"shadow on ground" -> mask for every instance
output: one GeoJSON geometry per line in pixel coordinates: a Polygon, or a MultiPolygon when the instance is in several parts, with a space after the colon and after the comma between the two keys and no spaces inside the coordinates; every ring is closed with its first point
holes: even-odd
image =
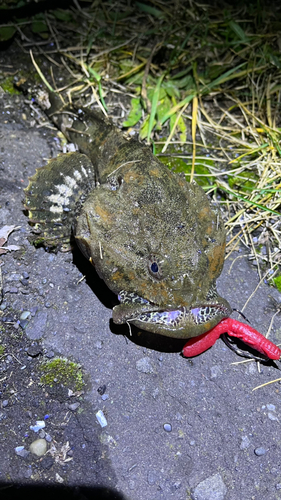
{"type": "Polygon", "coordinates": [[[47,495],[54,500],[125,500],[125,497],[114,490],[102,487],[87,487],[79,486],[73,487],[41,485],[24,485],[4,483],[0,483],[0,492],[1,500],[19,500],[25,497],[31,500],[38,500],[38,498],[43,498],[47,495]]]}

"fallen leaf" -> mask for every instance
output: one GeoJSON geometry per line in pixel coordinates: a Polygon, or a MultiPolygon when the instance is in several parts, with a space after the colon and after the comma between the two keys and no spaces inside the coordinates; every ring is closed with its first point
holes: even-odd
{"type": "Polygon", "coordinates": [[[19,230],[20,226],[11,225],[11,226],[6,225],[1,228],[0,229],[0,255],[7,253],[8,251],[19,250],[21,247],[17,245],[9,245],[4,248],[3,249],[3,245],[7,242],[9,235],[15,230],[19,230]]]}

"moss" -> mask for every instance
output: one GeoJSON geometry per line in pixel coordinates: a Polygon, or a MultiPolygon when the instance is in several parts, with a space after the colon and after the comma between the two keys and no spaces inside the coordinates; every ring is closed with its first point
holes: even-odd
{"type": "Polygon", "coordinates": [[[2,357],[4,355],[5,351],[5,346],[4,346],[0,344],[0,357],[2,357]]]}
{"type": "Polygon", "coordinates": [[[238,173],[240,174],[236,176],[229,176],[228,179],[229,186],[233,189],[243,189],[249,192],[253,191],[259,178],[256,172],[254,171],[247,170],[243,172],[238,173]]]}
{"type": "Polygon", "coordinates": [[[80,365],[64,358],[56,358],[43,364],[39,367],[42,374],[40,381],[45,385],[52,387],[56,384],[61,384],[73,390],[81,390],[84,385],[82,370],[80,365]]]}
{"type": "Polygon", "coordinates": [[[1,86],[4,92],[11,94],[20,94],[20,93],[14,86],[14,77],[8,77],[6,78],[0,82],[0,86],[1,86]]]}
{"type": "MultiPolygon", "coordinates": [[[[191,158],[192,152],[189,152],[190,159],[180,157],[183,153],[180,147],[170,144],[167,151],[167,156],[161,154],[162,149],[164,144],[155,144],[155,154],[158,155],[158,159],[174,172],[177,173],[184,173],[187,177],[187,181],[189,181],[192,166],[192,162],[191,158]]],[[[205,157],[204,159],[196,158],[195,167],[195,179],[198,184],[202,187],[210,188],[211,185],[214,184],[215,180],[214,176],[212,176],[208,167],[214,167],[215,163],[213,159],[205,157]]],[[[185,153],[186,155],[189,153],[185,153]]]]}
{"type": "Polygon", "coordinates": [[[274,278],[273,277],[273,281],[275,285],[279,292],[281,292],[281,275],[279,276],[278,276],[274,278]]]}

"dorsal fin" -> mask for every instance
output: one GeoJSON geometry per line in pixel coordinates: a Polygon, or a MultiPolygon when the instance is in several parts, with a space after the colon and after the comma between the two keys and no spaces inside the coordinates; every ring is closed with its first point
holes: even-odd
{"type": "Polygon", "coordinates": [[[83,154],[76,152],[75,153],[61,154],[56,158],[49,161],[47,165],[36,170],[35,175],[30,178],[28,187],[25,190],[26,195],[25,208],[28,212],[30,223],[33,227],[33,234],[31,238],[32,242],[37,246],[42,245],[49,248],[69,246],[71,238],[72,224],[78,209],[84,201],[85,197],[95,184],[95,170],[89,158],[83,154]]]}

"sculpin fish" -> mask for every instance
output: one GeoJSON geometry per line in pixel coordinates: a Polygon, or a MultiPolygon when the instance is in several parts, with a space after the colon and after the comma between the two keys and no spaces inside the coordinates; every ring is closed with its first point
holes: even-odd
{"type": "Polygon", "coordinates": [[[92,263],[98,274],[118,297],[120,304],[113,308],[113,321],[118,324],[129,323],[148,331],[175,338],[191,338],[206,332],[230,315],[231,308],[227,301],[216,292],[216,281],[223,267],[225,251],[225,230],[220,213],[210,202],[203,190],[196,182],[188,183],[184,176],[172,172],[152,154],[151,150],[134,139],[129,139],[107,119],[90,110],[64,104],[58,95],[41,91],[39,98],[41,106],[70,142],[76,144],[79,151],[60,155],[45,166],[37,170],[26,189],[26,206],[34,233],[35,242],[51,249],[69,244],[72,234],[85,257],[92,263]]]}

